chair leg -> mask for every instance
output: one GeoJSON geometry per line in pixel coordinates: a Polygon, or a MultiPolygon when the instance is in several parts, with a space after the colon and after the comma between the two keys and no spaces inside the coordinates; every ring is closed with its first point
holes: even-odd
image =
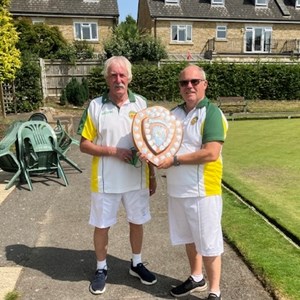
{"type": "Polygon", "coordinates": [[[25,169],[26,170],[23,170],[21,175],[23,175],[23,179],[24,177],[28,185],[30,191],[31,191],[33,190],[32,181],[31,181],[29,172],[25,169]]]}
{"type": "Polygon", "coordinates": [[[63,160],[77,170],[81,173],[82,173],[82,171],[78,166],[78,165],[71,160],[65,156],[61,156],[60,159],[63,160]]]}
{"type": "Polygon", "coordinates": [[[69,183],[68,182],[67,177],[66,177],[63,169],[59,161],[58,164],[58,172],[60,176],[61,177],[62,177],[65,183],[65,186],[68,186],[69,183]]]}
{"type": "Polygon", "coordinates": [[[16,180],[20,175],[21,174],[21,170],[18,170],[10,180],[6,186],[5,185],[5,190],[7,190],[11,188],[16,180]]]}
{"type": "Polygon", "coordinates": [[[28,184],[30,191],[34,190],[33,189],[32,182],[30,177],[30,173],[26,171],[25,170],[24,176],[25,174],[25,178],[28,184]]]}

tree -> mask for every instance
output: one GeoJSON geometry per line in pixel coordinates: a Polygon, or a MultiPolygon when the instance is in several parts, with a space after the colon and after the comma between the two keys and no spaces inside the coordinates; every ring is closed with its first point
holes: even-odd
{"type": "Polygon", "coordinates": [[[136,22],[131,16],[127,16],[125,21],[120,23],[114,30],[112,37],[105,41],[104,46],[104,50],[106,54],[107,58],[116,55],[122,55],[128,58],[131,62],[150,61],[158,61],[162,59],[167,57],[166,51],[163,45],[159,41],[155,39],[147,33],[139,30],[136,22]]]}
{"type": "Polygon", "coordinates": [[[33,24],[29,21],[24,19],[19,19],[21,20],[16,21],[16,26],[17,30],[20,34],[20,39],[17,46],[22,52],[29,52],[36,55],[41,58],[50,58],[62,48],[64,48],[68,45],[66,41],[57,27],[51,27],[46,24],[41,23],[33,24]]]}
{"type": "Polygon", "coordinates": [[[7,80],[13,80],[15,77],[16,71],[21,67],[20,52],[16,47],[18,40],[18,33],[14,27],[12,18],[8,10],[10,2],[10,0],[0,0],[0,83],[7,80]]]}
{"type": "Polygon", "coordinates": [[[21,53],[28,52],[35,55],[40,58],[53,59],[61,59],[70,62],[74,63],[78,59],[87,59],[93,57],[93,50],[91,46],[85,41],[74,41],[72,45],[66,41],[57,27],[52,27],[46,24],[42,23],[32,24],[29,20],[21,19],[16,22],[16,27],[20,35],[20,39],[17,45],[17,47],[23,52],[21,53]]]}

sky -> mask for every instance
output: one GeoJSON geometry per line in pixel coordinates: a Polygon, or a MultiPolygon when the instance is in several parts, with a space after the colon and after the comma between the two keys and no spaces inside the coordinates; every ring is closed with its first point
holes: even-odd
{"type": "Polygon", "coordinates": [[[120,17],[119,18],[119,22],[125,21],[125,19],[127,15],[131,15],[136,21],[137,19],[137,14],[138,4],[138,0],[118,0],[118,4],[120,17]]]}

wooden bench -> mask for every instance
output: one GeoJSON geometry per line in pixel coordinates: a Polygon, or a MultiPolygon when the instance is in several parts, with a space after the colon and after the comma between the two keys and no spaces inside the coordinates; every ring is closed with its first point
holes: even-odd
{"type": "Polygon", "coordinates": [[[217,106],[225,113],[244,112],[244,113],[247,112],[247,102],[243,96],[233,96],[231,97],[218,97],[217,102],[218,100],[217,106]]]}

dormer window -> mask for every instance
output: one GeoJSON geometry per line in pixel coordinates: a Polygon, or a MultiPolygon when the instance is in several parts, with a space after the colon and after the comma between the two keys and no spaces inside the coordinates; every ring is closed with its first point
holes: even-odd
{"type": "Polygon", "coordinates": [[[211,3],[212,5],[223,6],[225,5],[225,0],[211,0],[211,3]]]}
{"type": "Polygon", "coordinates": [[[178,5],[179,4],[179,0],[165,0],[165,4],[177,4],[178,5]]]}
{"type": "Polygon", "coordinates": [[[268,0],[255,0],[255,6],[263,7],[267,7],[268,3],[268,0]]]}

